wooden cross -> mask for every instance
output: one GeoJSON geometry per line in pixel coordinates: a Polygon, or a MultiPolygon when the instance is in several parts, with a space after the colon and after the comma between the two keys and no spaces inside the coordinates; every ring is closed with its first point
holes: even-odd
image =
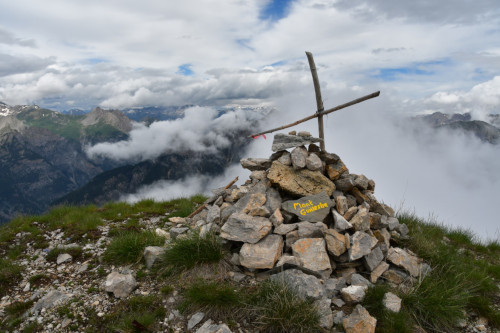
{"type": "Polygon", "coordinates": [[[306,52],[313,80],[315,92],[317,107],[317,112],[312,115],[294,122],[290,124],[262,132],[250,135],[253,139],[261,135],[273,132],[291,127],[314,118],[318,118],[319,136],[322,140],[320,143],[320,147],[322,151],[325,151],[324,134],[323,115],[325,115],[339,110],[353,105],[378,96],[380,95],[380,91],[375,92],[371,94],[364,96],[346,103],[327,110],[324,110],[320,87],[317,72],[312,53],[310,52],[306,52]]]}

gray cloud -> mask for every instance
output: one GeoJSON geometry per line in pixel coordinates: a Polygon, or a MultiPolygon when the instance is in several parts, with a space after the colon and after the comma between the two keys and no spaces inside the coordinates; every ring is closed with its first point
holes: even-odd
{"type": "Polygon", "coordinates": [[[336,8],[352,10],[357,15],[374,18],[385,16],[389,18],[401,18],[419,22],[426,21],[430,22],[470,24],[484,21],[493,18],[498,18],[499,10],[497,0],[480,0],[476,1],[462,0],[424,1],[378,0],[340,0],[335,3],[336,8]]]}
{"type": "Polygon", "coordinates": [[[13,33],[10,32],[4,29],[0,28],[0,44],[12,45],[16,45],[33,48],[36,48],[36,44],[34,39],[26,39],[16,38],[13,33]]]}
{"type": "Polygon", "coordinates": [[[15,57],[7,54],[0,54],[0,77],[5,76],[16,74],[33,72],[46,69],[50,65],[55,63],[55,58],[51,57],[47,58],[42,58],[34,56],[19,56],[15,57]]]}

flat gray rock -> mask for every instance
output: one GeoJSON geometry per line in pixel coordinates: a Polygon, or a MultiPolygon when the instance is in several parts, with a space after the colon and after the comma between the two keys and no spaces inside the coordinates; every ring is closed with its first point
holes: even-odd
{"type": "Polygon", "coordinates": [[[305,137],[301,136],[289,135],[279,133],[274,136],[272,147],[272,151],[275,152],[291,148],[309,145],[310,144],[323,141],[323,140],[319,138],[315,138],[311,136],[305,137]]]}
{"type": "Polygon", "coordinates": [[[247,268],[254,269],[271,269],[282,254],[283,246],[284,244],[282,235],[271,234],[254,244],[244,243],[241,249],[239,256],[241,265],[247,268]]]}
{"type": "Polygon", "coordinates": [[[303,197],[297,200],[292,200],[286,201],[282,203],[282,209],[290,213],[294,214],[304,221],[317,222],[323,222],[326,217],[330,212],[330,210],[334,205],[332,201],[325,191],[320,193],[313,195],[303,197]]]}
{"type": "Polygon", "coordinates": [[[38,301],[29,311],[29,313],[34,314],[36,314],[44,308],[49,309],[55,306],[59,305],[63,303],[69,299],[68,295],[60,291],[56,290],[50,290],[47,294],[38,301]]]}
{"type": "Polygon", "coordinates": [[[255,244],[256,243],[267,235],[271,231],[272,225],[268,218],[259,217],[255,217],[242,213],[233,213],[222,227],[220,236],[225,239],[255,244]]]}
{"type": "Polygon", "coordinates": [[[320,280],[314,276],[306,274],[300,270],[294,269],[289,269],[274,275],[271,275],[270,280],[279,283],[283,283],[296,292],[298,296],[302,299],[311,299],[318,300],[322,298],[327,294],[324,287],[320,280]]]}

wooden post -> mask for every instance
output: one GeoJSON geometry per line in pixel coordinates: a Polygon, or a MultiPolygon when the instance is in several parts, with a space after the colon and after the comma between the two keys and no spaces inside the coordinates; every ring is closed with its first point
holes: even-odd
{"type": "Polygon", "coordinates": [[[312,53],[306,51],[306,53],[308,60],[313,80],[317,105],[318,122],[319,132],[319,138],[321,138],[320,145],[320,149],[325,152],[324,132],[323,117],[320,113],[324,111],[323,101],[322,100],[320,86],[316,68],[312,53]]]}

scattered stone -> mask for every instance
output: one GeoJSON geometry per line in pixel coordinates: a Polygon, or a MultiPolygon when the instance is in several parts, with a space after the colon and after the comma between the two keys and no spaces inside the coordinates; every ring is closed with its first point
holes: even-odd
{"type": "Polygon", "coordinates": [[[284,219],[279,208],[277,208],[274,212],[269,219],[275,228],[281,225],[284,221],[284,219]]]}
{"type": "Polygon", "coordinates": [[[192,315],[188,322],[187,326],[188,330],[190,330],[192,329],[198,324],[202,321],[205,315],[203,312],[196,312],[196,313],[192,315]]]}
{"type": "Polygon", "coordinates": [[[388,269],[382,274],[383,278],[385,278],[386,281],[395,285],[398,285],[406,281],[409,277],[408,275],[403,272],[399,270],[393,269],[388,269]]]}
{"type": "Polygon", "coordinates": [[[356,273],[351,275],[351,285],[356,286],[363,286],[368,287],[372,286],[372,283],[359,274],[356,273]]]}
{"type": "Polygon", "coordinates": [[[279,235],[271,234],[260,241],[254,244],[245,243],[240,250],[240,262],[242,266],[252,269],[268,269],[273,268],[275,263],[281,255],[283,247],[283,238],[279,235]]]}
{"type": "Polygon", "coordinates": [[[322,141],[322,139],[312,137],[312,136],[305,137],[301,136],[289,135],[279,133],[274,136],[272,147],[272,151],[275,152],[282,150],[286,150],[287,149],[296,147],[305,146],[313,143],[322,141]]]}
{"type": "Polygon", "coordinates": [[[358,304],[355,308],[351,315],[344,319],[342,323],[346,333],[374,333],[375,331],[377,321],[374,317],[370,316],[369,312],[365,308],[358,304]]]}
{"type": "Polygon", "coordinates": [[[147,269],[151,269],[151,268],[157,259],[165,252],[165,248],[156,246],[149,246],[144,249],[144,257],[146,264],[147,269]]]}
{"type": "Polygon", "coordinates": [[[297,258],[292,255],[286,254],[281,256],[276,264],[276,267],[278,267],[282,266],[286,264],[290,264],[298,266],[300,266],[300,263],[297,258]]]}
{"type": "Polygon", "coordinates": [[[208,319],[197,331],[196,329],[196,333],[232,333],[232,332],[226,324],[216,324],[210,319],[208,319]]]}
{"type": "Polygon", "coordinates": [[[156,228],[155,231],[156,235],[157,235],[164,238],[168,240],[171,238],[170,235],[170,233],[160,228],[156,228]]]}
{"type": "Polygon", "coordinates": [[[274,161],[268,174],[268,179],[274,184],[293,195],[302,196],[314,195],[325,191],[329,197],[335,189],[335,185],[319,171],[311,171],[306,169],[296,170],[288,166],[286,166],[276,161],[274,161]]]}
{"type": "Polygon", "coordinates": [[[261,217],[254,217],[241,213],[233,213],[221,229],[221,233],[220,236],[225,239],[255,244],[261,239],[268,235],[271,230],[272,224],[268,219],[261,217]]]}
{"type": "Polygon", "coordinates": [[[345,193],[350,191],[354,186],[354,184],[351,178],[347,177],[348,178],[341,178],[337,180],[334,181],[335,185],[338,190],[343,192],[345,193]]]}
{"type": "Polygon", "coordinates": [[[398,313],[399,312],[401,308],[401,304],[402,300],[396,295],[390,292],[387,292],[384,296],[383,301],[382,301],[384,306],[390,311],[398,313]]]}
{"type": "Polygon", "coordinates": [[[332,300],[332,304],[333,304],[337,307],[341,308],[342,307],[346,304],[341,298],[335,298],[332,300]]]}
{"type": "Polygon", "coordinates": [[[350,207],[345,213],[343,217],[348,221],[349,221],[355,216],[358,211],[358,207],[356,206],[352,206],[354,207],[350,207]]]}
{"type": "Polygon", "coordinates": [[[46,295],[36,302],[33,306],[29,311],[30,314],[36,315],[44,309],[49,309],[56,306],[60,305],[67,301],[70,297],[70,296],[61,291],[53,289],[48,291],[46,295]]]}
{"type": "Polygon", "coordinates": [[[291,154],[288,152],[286,152],[279,158],[276,160],[278,161],[284,165],[289,166],[293,165],[292,164],[291,154]]]}
{"type": "Polygon", "coordinates": [[[350,221],[350,222],[356,231],[365,231],[370,230],[370,221],[368,213],[368,209],[364,208],[360,208],[357,213],[350,221]]]}
{"type": "Polygon", "coordinates": [[[306,131],[301,131],[297,133],[298,136],[303,137],[310,137],[312,136],[310,132],[306,131]]]}
{"type": "Polygon", "coordinates": [[[298,296],[302,299],[308,299],[308,298],[316,300],[320,299],[324,297],[326,293],[324,288],[320,280],[314,276],[305,273],[300,270],[296,269],[290,269],[270,276],[270,280],[279,283],[283,283],[289,287],[296,292],[298,296]]]}
{"type": "Polygon", "coordinates": [[[296,223],[292,223],[294,224],[281,224],[277,227],[274,229],[274,233],[280,235],[285,235],[292,231],[297,229],[298,228],[298,224],[296,223]]]}
{"type": "Polygon", "coordinates": [[[298,229],[298,234],[299,238],[319,238],[324,237],[325,232],[329,229],[328,228],[325,224],[321,222],[313,223],[306,221],[302,222],[297,223],[298,229]]]}
{"type": "Polygon", "coordinates": [[[120,298],[124,298],[130,295],[130,293],[134,290],[137,285],[135,278],[133,277],[131,273],[124,274],[117,272],[113,272],[107,275],[104,287],[106,292],[113,293],[115,297],[120,298]]]}
{"type": "Polygon", "coordinates": [[[267,170],[270,166],[271,162],[269,159],[257,158],[246,158],[240,160],[240,165],[241,163],[242,167],[251,171],[267,170]]]}
{"type": "Polygon", "coordinates": [[[64,254],[59,254],[56,261],[58,265],[62,264],[63,263],[71,262],[72,261],[72,257],[71,255],[67,253],[62,253],[64,254]]]}
{"type": "Polygon", "coordinates": [[[175,239],[179,236],[183,234],[188,232],[189,230],[189,228],[185,227],[173,227],[175,228],[171,228],[169,231],[171,239],[175,239]]]}
{"type": "Polygon", "coordinates": [[[212,205],[214,206],[209,207],[207,216],[206,220],[207,224],[210,223],[220,223],[220,216],[221,212],[220,211],[220,207],[216,205],[212,205]]]}
{"type": "Polygon", "coordinates": [[[317,272],[321,272],[330,270],[331,272],[332,267],[326,249],[326,244],[324,238],[303,238],[294,242],[292,246],[293,255],[297,257],[302,266],[306,268],[317,272]]]}

